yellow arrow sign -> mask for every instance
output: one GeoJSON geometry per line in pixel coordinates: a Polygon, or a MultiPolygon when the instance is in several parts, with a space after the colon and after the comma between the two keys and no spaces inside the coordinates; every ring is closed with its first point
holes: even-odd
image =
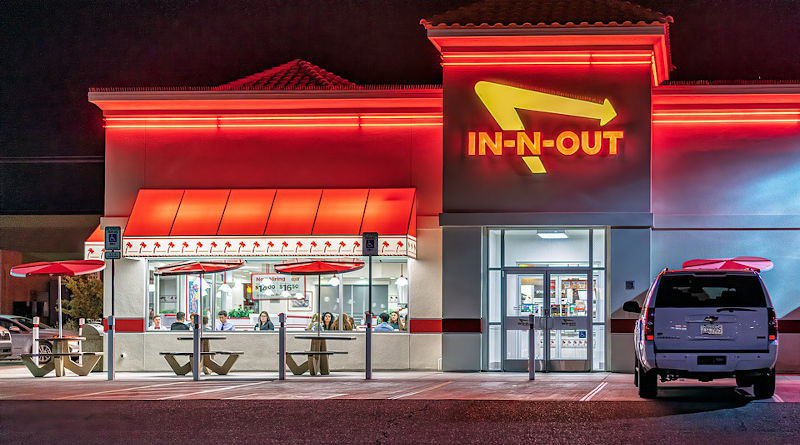
{"type": "Polygon", "coordinates": [[[475,84],[474,90],[503,131],[519,131],[524,130],[523,124],[517,112],[520,109],[594,119],[599,119],[601,127],[605,125],[618,115],[607,98],[603,104],[525,89],[484,81],[480,81],[475,84]]]}

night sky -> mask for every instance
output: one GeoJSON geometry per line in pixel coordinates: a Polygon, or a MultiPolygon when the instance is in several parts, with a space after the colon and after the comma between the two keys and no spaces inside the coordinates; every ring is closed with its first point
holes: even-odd
{"type": "MultiPolygon", "coordinates": [[[[469,4],[473,0],[403,0],[381,1],[332,0],[122,1],[78,1],[1,0],[0,5],[0,187],[0,214],[75,213],[103,213],[103,135],[101,111],[87,101],[87,88],[109,86],[216,86],[299,57],[359,84],[440,84],[442,79],[438,55],[419,22],[421,18],[469,4]]],[[[800,79],[800,0],[643,0],[634,2],[675,17],[670,32],[675,80],[755,80],[800,79]]]]}

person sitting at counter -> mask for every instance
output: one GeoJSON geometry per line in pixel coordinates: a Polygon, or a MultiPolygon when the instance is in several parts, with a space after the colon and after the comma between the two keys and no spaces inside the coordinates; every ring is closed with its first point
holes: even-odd
{"type": "Polygon", "coordinates": [[[317,313],[314,313],[311,318],[306,328],[306,331],[316,331],[319,324],[319,317],[317,313]]]}
{"type": "Polygon", "coordinates": [[[254,328],[255,331],[274,330],[274,325],[271,320],[267,311],[262,311],[259,316],[259,320],[256,324],[254,328]]]}
{"type": "Polygon", "coordinates": [[[186,325],[185,321],[186,313],[181,311],[176,313],[176,321],[170,326],[170,330],[176,330],[187,331],[191,329],[186,325]]]}
{"type": "Polygon", "coordinates": [[[322,322],[321,329],[327,331],[332,330],[334,329],[334,325],[333,314],[330,312],[325,312],[322,316],[322,322]]]}
{"type": "Polygon", "coordinates": [[[216,322],[215,329],[217,331],[234,331],[235,327],[232,323],[227,320],[227,312],[223,310],[218,312],[218,321],[216,322]]]}
{"type": "Polygon", "coordinates": [[[393,332],[394,330],[389,323],[390,317],[387,313],[381,313],[379,316],[381,323],[377,325],[374,329],[375,332],[393,332]]]}
{"type": "Polygon", "coordinates": [[[405,329],[405,324],[397,311],[390,313],[390,318],[389,323],[391,327],[395,330],[404,331],[405,329]]]}
{"type": "Polygon", "coordinates": [[[204,331],[212,331],[212,330],[209,317],[203,314],[202,319],[202,324],[203,322],[202,329],[204,331]]]}

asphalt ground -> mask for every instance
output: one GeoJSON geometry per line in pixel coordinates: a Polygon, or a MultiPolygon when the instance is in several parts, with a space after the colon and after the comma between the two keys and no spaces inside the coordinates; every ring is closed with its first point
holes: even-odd
{"type": "Polygon", "coordinates": [[[658,400],[643,400],[638,397],[630,375],[602,373],[580,374],[539,374],[532,383],[522,374],[496,373],[376,372],[374,380],[365,381],[359,373],[336,373],[326,377],[292,376],[281,382],[273,373],[233,373],[229,376],[203,376],[201,382],[164,373],[120,373],[115,382],[108,382],[104,373],[94,373],[88,377],[34,378],[15,365],[0,367],[0,444],[162,444],[199,442],[217,444],[250,443],[339,443],[343,444],[466,443],[494,444],[521,443],[565,444],[646,443],[685,444],[722,441],[726,444],[800,444],[800,376],[779,376],[775,398],[756,401],[748,388],[737,388],[731,379],[705,383],[681,381],[660,385],[658,400]]]}

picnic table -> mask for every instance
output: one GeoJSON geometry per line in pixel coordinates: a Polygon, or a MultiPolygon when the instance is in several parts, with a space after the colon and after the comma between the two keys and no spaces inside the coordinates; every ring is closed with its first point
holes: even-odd
{"type": "Polygon", "coordinates": [[[310,350],[304,351],[287,351],[286,358],[287,365],[294,375],[302,375],[307,371],[312,375],[327,375],[330,373],[329,368],[329,357],[333,355],[342,354],[348,354],[344,351],[327,351],[327,340],[340,341],[356,340],[356,337],[344,336],[322,335],[295,335],[294,339],[311,340],[310,350]],[[307,361],[301,364],[297,364],[291,355],[303,355],[307,356],[307,361]]]}
{"type": "MultiPolygon", "coordinates": [[[[240,355],[243,355],[243,351],[211,351],[209,341],[214,340],[225,340],[227,337],[217,336],[201,336],[201,353],[200,362],[202,369],[205,374],[215,373],[226,376],[240,355]],[[212,358],[216,355],[228,355],[224,363],[219,364],[212,358]]],[[[166,360],[176,375],[185,375],[192,371],[192,364],[193,352],[161,352],[160,355],[164,356],[166,360]],[[188,362],[182,365],[175,359],[178,357],[188,357],[188,362]]],[[[178,337],[178,340],[185,341],[194,340],[194,337],[178,337]]]]}
{"type": "Polygon", "coordinates": [[[42,354],[34,353],[21,355],[21,359],[31,373],[36,377],[42,377],[55,370],[56,377],[61,377],[65,375],[65,368],[80,376],[85,376],[89,374],[104,354],[103,352],[70,352],[69,347],[69,342],[81,342],[87,339],[84,337],[51,337],[49,338],[40,338],[39,341],[46,341],[53,344],[53,352],[49,354],[42,354]],[[52,359],[41,366],[32,359],[33,357],[48,356],[52,359]],[[81,364],[72,361],[71,358],[76,356],[82,358],[81,364]]]}

